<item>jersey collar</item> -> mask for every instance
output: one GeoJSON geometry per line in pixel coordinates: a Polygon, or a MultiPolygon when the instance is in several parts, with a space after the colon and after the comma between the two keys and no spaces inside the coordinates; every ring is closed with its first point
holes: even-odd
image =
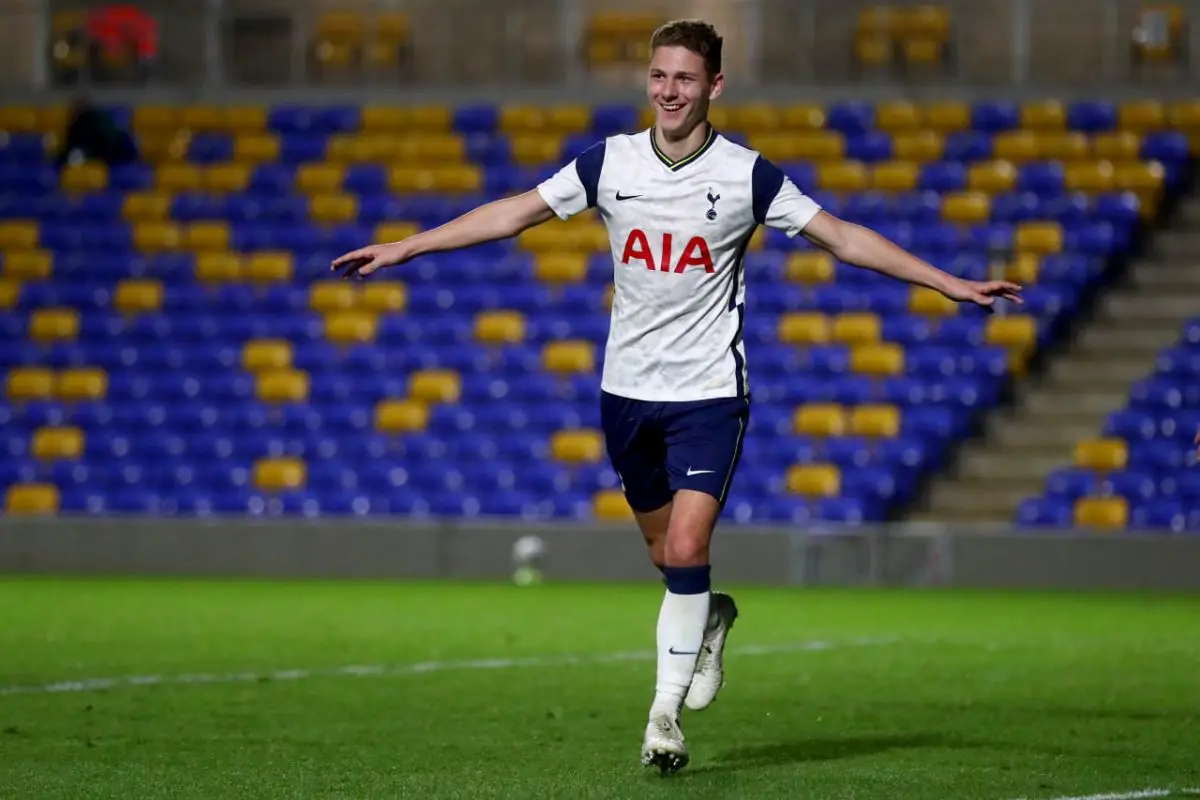
{"type": "Polygon", "coordinates": [[[677,160],[670,159],[666,154],[662,152],[657,144],[654,127],[650,128],[649,135],[652,151],[662,164],[672,171],[678,171],[699,159],[713,144],[718,136],[713,124],[708,123],[708,133],[703,143],[692,153],[677,160]]]}

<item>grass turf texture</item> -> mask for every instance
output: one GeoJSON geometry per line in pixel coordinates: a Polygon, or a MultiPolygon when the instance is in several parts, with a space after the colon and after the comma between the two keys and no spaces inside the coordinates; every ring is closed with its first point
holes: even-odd
{"type": "Polygon", "coordinates": [[[727,664],[728,685],[710,710],[683,715],[693,763],[667,779],[638,766],[638,751],[654,680],[653,639],[661,586],[636,586],[210,582],[11,579],[0,583],[0,683],[7,687],[100,677],[254,672],[235,682],[117,686],[108,690],[0,694],[0,797],[154,798],[612,798],[703,797],[940,798],[1000,800],[1200,786],[1200,597],[734,589],[741,611],[730,648],[825,642],[827,649],[731,654],[727,664]],[[607,663],[445,664],[465,660],[632,652],[642,655],[607,663]],[[404,665],[437,662],[423,671],[361,676],[318,674],[348,665],[404,665]],[[268,677],[274,670],[315,670],[307,676],[268,677]]]}

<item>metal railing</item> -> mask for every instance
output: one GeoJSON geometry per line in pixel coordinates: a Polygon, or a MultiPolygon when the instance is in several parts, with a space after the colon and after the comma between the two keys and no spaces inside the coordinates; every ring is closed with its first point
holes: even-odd
{"type": "Polygon", "coordinates": [[[1181,93],[1200,81],[1194,55],[1200,34],[1186,19],[1200,20],[1200,0],[1182,0],[1185,25],[1145,13],[1139,0],[941,0],[950,20],[948,35],[938,56],[915,65],[904,58],[902,47],[884,63],[866,68],[857,53],[860,11],[881,4],[867,0],[407,0],[378,0],[331,4],[328,0],[143,0],[139,5],[159,22],[158,54],[141,69],[96,55],[68,37],[64,16],[101,5],[93,0],[0,0],[0,85],[7,89],[154,88],[188,91],[306,88],[403,92],[428,89],[537,87],[579,91],[636,89],[643,79],[646,35],[636,31],[628,49],[596,48],[585,33],[594,16],[624,11],[662,19],[691,15],[714,20],[725,36],[725,62],[732,91],[875,87],[917,93],[954,87],[1053,87],[1088,91],[1134,86],[1181,93]],[[345,47],[331,47],[321,32],[322,19],[333,8],[338,14],[363,14],[362,36],[345,47]],[[408,29],[402,41],[384,35],[377,21],[380,13],[404,14],[408,29]],[[1171,44],[1171,56],[1148,64],[1138,55],[1153,44],[1171,44]],[[612,60],[623,52],[631,57],[623,65],[612,60]]]}

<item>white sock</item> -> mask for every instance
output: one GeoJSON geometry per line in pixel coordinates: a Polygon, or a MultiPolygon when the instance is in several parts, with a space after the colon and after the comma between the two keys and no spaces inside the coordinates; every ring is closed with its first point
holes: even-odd
{"type": "Polygon", "coordinates": [[[709,617],[710,591],[690,594],[674,594],[668,589],[663,599],[657,626],[657,677],[655,697],[650,712],[651,716],[663,713],[677,715],[690,686],[709,617]]]}

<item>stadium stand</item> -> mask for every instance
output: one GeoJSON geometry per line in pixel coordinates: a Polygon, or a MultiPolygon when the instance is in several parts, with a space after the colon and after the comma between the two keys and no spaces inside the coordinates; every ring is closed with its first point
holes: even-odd
{"type": "MultiPolygon", "coordinates": [[[[547,224],[512,241],[426,258],[363,285],[328,281],[331,257],[369,241],[434,226],[486,199],[529,188],[600,136],[634,129],[645,117],[636,107],[379,107],[280,105],[272,108],[115,108],[114,113],[137,132],[145,162],[112,168],[48,166],[62,112],[11,108],[0,111],[0,129],[13,132],[0,147],[0,356],[7,396],[0,408],[0,486],[9,513],[416,514],[626,518],[628,513],[601,447],[597,402],[613,270],[606,234],[594,216],[547,224]]],[[[872,227],[955,274],[977,278],[1003,273],[1028,283],[1026,306],[989,317],[846,265],[771,230],[758,234],[745,258],[749,310],[746,335],[756,405],[728,518],[736,521],[885,520],[911,500],[1091,291],[1156,221],[1165,200],[1179,190],[1200,137],[1196,104],[1048,103],[757,105],[721,109],[714,120],[724,132],[761,150],[832,211],[872,227]]],[[[1122,416],[1109,433],[1132,441],[1081,448],[1083,475],[1055,484],[1056,499],[1093,497],[1095,471],[1149,470],[1167,503],[1195,497],[1192,484],[1166,475],[1158,440],[1142,441],[1145,424],[1122,416]]],[[[1195,401],[1167,380],[1196,375],[1194,340],[1165,357],[1162,376],[1146,386],[1132,410],[1169,438],[1194,425],[1195,401]]],[[[1161,515],[1103,497],[1076,507],[1046,498],[1023,510],[1023,520],[1160,523],[1161,515]]],[[[592,59],[640,58],[595,43],[643,37],[614,29],[592,40],[592,59]]]]}

